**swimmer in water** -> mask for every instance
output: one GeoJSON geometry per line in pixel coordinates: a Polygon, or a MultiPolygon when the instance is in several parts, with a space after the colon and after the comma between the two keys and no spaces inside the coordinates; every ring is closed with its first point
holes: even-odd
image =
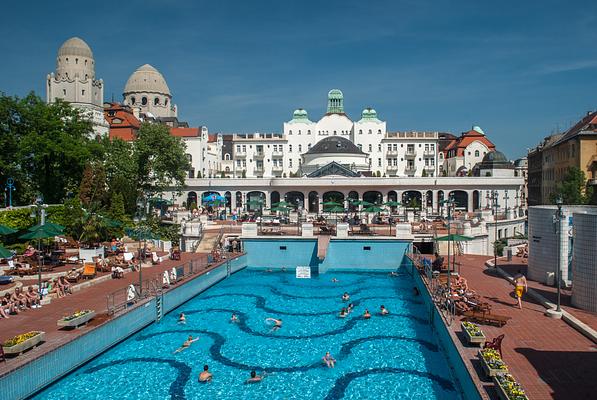
{"type": "Polygon", "coordinates": [[[349,301],[350,299],[350,297],[348,293],[346,291],[342,296],[342,301],[349,301]]]}
{"type": "Polygon", "coordinates": [[[326,352],[325,356],[322,358],[324,362],[327,366],[329,368],[334,368],[336,360],[331,356],[330,352],[326,352]]]}
{"type": "Polygon", "coordinates": [[[354,307],[353,303],[350,303],[348,306],[347,311],[348,313],[352,312],[354,307]]]}
{"type": "Polygon", "coordinates": [[[282,327],[282,319],[268,318],[267,317],[266,322],[270,322],[270,321],[274,322],[274,325],[270,331],[271,332],[276,331],[282,327]]]}
{"type": "Polygon", "coordinates": [[[345,318],[348,314],[348,312],[346,308],[342,308],[339,315],[340,318],[345,318]]]}
{"type": "Polygon", "coordinates": [[[265,376],[265,374],[259,375],[258,376],[255,370],[252,370],[250,374],[250,378],[245,381],[245,383],[257,383],[262,381],[265,376]]]}
{"type": "Polygon", "coordinates": [[[180,315],[178,321],[179,324],[186,324],[186,317],[184,313],[180,313],[180,315]]]}
{"type": "Polygon", "coordinates": [[[333,283],[337,283],[340,281],[338,279],[334,278],[332,278],[331,282],[333,283]]]}
{"type": "Polygon", "coordinates": [[[209,370],[209,369],[208,365],[204,365],[203,370],[204,371],[200,373],[198,380],[203,383],[212,381],[213,376],[209,370]]]}
{"type": "Polygon", "coordinates": [[[197,341],[200,339],[198,338],[193,339],[193,338],[190,334],[188,338],[182,345],[182,346],[177,349],[174,353],[178,353],[182,351],[187,349],[192,343],[197,341]]]}
{"type": "Polygon", "coordinates": [[[230,319],[230,322],[233,323],[237,323],[239,321],[237,315],[233,313],[230,319]]]}
{"type": "Polygon", "coordinates": [[[413,292],[414,296],[419,296],[420,294],[419,290],[416,286],[414,287],[413,288],[413,292]]]}
{"type": "Polygon", "coordinates": [[[369,311],[367,310],[369,309],[366,309],[363,315],[363,318],[367,319],[371,318],[371,315],[369,311]]]}
{"type": "Polygon", "coordinates": [[[380,314],[383,315],[388,315],[389,313],[389,311],[383,306],[385,305],[381,305],[380,308],[380,314]]]}

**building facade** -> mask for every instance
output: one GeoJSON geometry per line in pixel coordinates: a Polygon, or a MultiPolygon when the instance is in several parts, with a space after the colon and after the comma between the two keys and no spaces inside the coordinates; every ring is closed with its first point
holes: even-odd
{"type": "Polygon", "coordinates": [[[104,136],[108,134],[109,126],[104,117],[103,101],[104,89],[103,80],[95,78],[95,61],[90,47],[81,38],[73,37],[64,42],[59,49],[56,61],[56,71],[47,75],[46,84],[46,102],[51,103],[58,99],[68,102],[74,107],[80,110],[82,115],[92,123],[95,135],[104,136]]]}
{"type": "Polygon", "coordinates": [[[588,113],[564,133],[552,135],[546,138],[536,147],[528,152],[529,184],[529,205],[551,204],[551,197],[556,193],[558,185],[563,182],[570,168],[577,168],[584,172],[587,181],[587,185],[597,187],[597,110],[588,113]]]}

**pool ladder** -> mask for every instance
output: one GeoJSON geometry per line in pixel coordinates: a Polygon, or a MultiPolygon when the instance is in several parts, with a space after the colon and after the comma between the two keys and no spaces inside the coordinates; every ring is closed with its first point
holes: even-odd
{"type": "Polygon", "coordinates": [[[163,291],[161,287],[154,283],[153,288],[153,290],[155,297],[156,316],[155,320],[159,323],[163,317],[163,291]]]}

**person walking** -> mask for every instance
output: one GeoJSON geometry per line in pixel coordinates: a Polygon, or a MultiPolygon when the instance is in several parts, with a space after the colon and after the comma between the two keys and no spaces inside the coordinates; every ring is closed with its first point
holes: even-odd
{"type": "Polygon", "coordinates": [[[517,299],[517,302],[519,309],[522,309],[522,300],[523,293],[527,291],[528,289],[526,277],[522,274],[521,270],[519,270],[517,275],[515,277],[513,283],[515,287],[515,295],[517,299]]]}

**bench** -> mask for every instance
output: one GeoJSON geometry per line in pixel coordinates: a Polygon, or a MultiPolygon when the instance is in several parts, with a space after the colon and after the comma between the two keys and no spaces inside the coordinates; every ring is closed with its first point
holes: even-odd
{"type": "Polygon", "coordinates": [[[489,312],[479,311],[467,311],[463,313],[465,320],[474,321],[480,323],[494,324],[500,327],[504,326],[512,317],[499,315],[497,314],[493,314],[489,312]]]}

